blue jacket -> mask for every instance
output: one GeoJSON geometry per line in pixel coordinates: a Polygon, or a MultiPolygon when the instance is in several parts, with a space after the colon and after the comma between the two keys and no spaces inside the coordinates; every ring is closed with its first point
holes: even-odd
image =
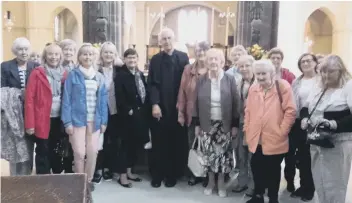
{"type": "MultiPolygon", "coordinates": [[[[85,79],[83,74],[78,68],[74,68],[69,74],[65,82],[63,94],[62,103],[61,118],[64,124],[65,128],[71,125],[75,127],[80,127],[87,126],[87,111],[86,92],[85,79]]],[[[97,98],[94,124],[95,128],[95,131],[100,129],[101,125],[107,125],[108,119],[108,105],[107,101],[108,95],[107,90],[104,83],[104,77],[101,73],[97,72],[96,77],[99,86],[97,94],[97,98]]]]}

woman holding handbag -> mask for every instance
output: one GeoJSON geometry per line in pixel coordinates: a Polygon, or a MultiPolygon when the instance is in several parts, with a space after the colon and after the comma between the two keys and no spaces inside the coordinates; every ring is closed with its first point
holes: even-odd
{"type": "Polygon", "coordinates": [[[225,61],[223,52],[216,49],[210,49],[206,54],[206,64],[208,67],[208,73],[204,75],[198,80],[196,88],[196,98],[194,110],[194,116],[192,120],[196,126],[195,133],[202,142],[202,152],[204,156],[204,164],[208,172],[208,185],[204,191],[205,195],[211,195],[215,187],[215,174],[219,175],[217,184],[218,192],[219,197],[226,197],[227,193],[225,183],[225,174],[230,173],[233,168],[233,157],[231,144],[232,142],[232,137],[236,136],[237,134],[239,122],[239,114],[238,110],[239,98],[236,86],[235,78],[229,75],[224,73],[223,68],[225,61]]]}
{"type": "MultiPolygon", "coordinates": [[[[195,138],[195,127],[192,123],[192,116],[195,97],[195,92],[197,81],[202,75],[206,74],[208,70],[205,65],[206,52],[210,49],[210,45],[206,42],[198,42],[195,47],[195,51],[196,61],[192,64],[186,66],[182,75],[181,83],[178,95],[177,105],[178,113],[178,121],[181,126],[188,126],[188,142],[190,149],[192,146],[192,144],[195,138]]],[[[188,185],[192,186],[197,184],[201,182],[203,178],[196,178],[189,170],[189,178],[188,185]]]]}
{"type": "Polygon", "coordinates": [[[351,166],[352,152],[352,77],[340,57],[336,55],[328,55],[319,66],[321,71],[321,81],[315,85],[308,97],[306,107],[301,113],[303,117],[301,124],[302,129],[307,130],[308,134],[308,142],[312,145],[310,150],[312,163],[312,171],[315,188],[320,202],[332,202],[341,203],[345,202],[346,195],[351,166]]]}

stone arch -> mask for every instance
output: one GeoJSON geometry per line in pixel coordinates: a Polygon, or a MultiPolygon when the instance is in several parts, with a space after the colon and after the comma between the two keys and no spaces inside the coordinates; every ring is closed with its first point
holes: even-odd
{"type": "Polygon", "coordinates": [[[312,12],[306,18],[304,32],[304,40],[305,50],[309,52],[318,53],[328,54],[332,52],[333,42],[333,38],[336,20],[334,15],[328,8],[322,7],[317,9],[312,12]]]}
{"type": "Polygon", "coordinates": [[[54,25],[54,39],[59,41],[66,38],[69,38],[75,41],[79,41],[80,40],[79,31],[79,26],[76,14],[73,13],[69,8],[62,6],[60,6],[55,9],[52,13],[52,21],[54,25]],[[55,22],[55,18],[59,19],[59,31],[56,30],[57,28],[55,22]],[[55,36],[58,34],[57,32],[59,32],[59,36],[60,37],[55,36]]]}

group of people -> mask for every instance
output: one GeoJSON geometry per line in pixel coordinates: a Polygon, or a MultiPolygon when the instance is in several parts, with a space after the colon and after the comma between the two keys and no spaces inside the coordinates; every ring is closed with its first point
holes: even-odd
{"type": "Polygon", "coordinates": [[[233,65],[226,71],[224,52],[213,48],[206,42],[200,42],[195,45],[195,60],[191,65],[186,53],[176,50],[174,46],[175,38],[172,29],[164,28],[158,36],[163,51],[151,57],[148,78],[137,68],[138,54],[134,49],[127,49],[123,55],[123,63],[119,58],[115,45],[111,42],[105,42],[98,53],[91,44],[85,43],[76,51],[76,43],[71,40],[47,44],[44,49],[40,64],[29,60],[30,43],[25,37],[14,40],[12,51],[17,58],[1,63],[2,145],[2,158],[9,160],[11,175],[28,175],[32,173],[33,142],[36,144],[36,174],[65,173],[86,173],[88,182],[92,188],[103,179],[107,181],[113,179],[113,173],[119,173],[118,183],[125,188],[132,188],[132,182],[139,182],[143,180],[133,171],[140,149],[149,149],[148,156],[151,186],[158,189],[163,181],[166,187],[174,187],[179,179],[186,174],[190,186],[203,182],[205,195],[211,195],[216,189],[220,197],[227,197],[229,174],[234,171],[239,173],[233,192],[244,192],[252,198],[247,203],[264,203],[264,189],[268,189],[269,203],[277,203],[281,177],[281,163],[285,159],[285,177],[291,197],[311,201],[316,190],[320,202],[343,203],[346,196],[352,157],[352,90],[352,77],[340,57],[336,55],[329,55],[318,59],[314,54],[305,53],[298,59],[298,67],[302,74],[298,78],[281,64],[285,54],[278,48],[273,48],[268,54],[268,59],[256,60],[240,45],[234,47],[229,54],[233,65]],[[199,149],[206,178],[196,177],[187,166],[189,151],[193,146],[199,149]],[[300,170],[300,187],[296,189],[294,183],[296,168],[300,170]],[[100,147],[101,139],[105,140],[100,147]],[[77,54],[77,62],[73,57],[77,54]]]}

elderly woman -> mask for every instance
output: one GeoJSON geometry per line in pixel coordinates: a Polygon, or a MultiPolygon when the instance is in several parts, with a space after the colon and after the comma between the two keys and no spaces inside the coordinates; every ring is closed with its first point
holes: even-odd
{"type": "Polygon", "coordinates": [[[251,165],[255,187],[255,191],[254,196],[246,203],[264,203],[263,196],[266,188],[268,188],[269,203],[277,203],[281,176],[281,163],[289,148],[288,141],[288,134],[296,116],[296,109],[292,90],[289,83],[284,80],[275,80],[276,76],[275,68],[271,61],[267,60],[260,60],[253,63],[253,71],[256,77],[257,83],[252,85],[248,93],[248,97],[246,102],[244,124],[244,130],[249,151],[253,153],[251,160],[251,165]]]}
{"type": "Polygon", "coordinates": [[[292,160],[286,163],[286,165],[292,164],[287,168],[291,168],[296,171],[296,165],[300,172],[300,188],[299,188],[291,194],[291,197],[297,197],[302,199],[302,201],[310,201],[314,196],[314,186],[311,169],[310,148],[309,144],[306,143],[307,136],[306,132],[301,129],[301,119],[300,112],[303,107],[305,107],[307,98],[309,95],[310,91],[314,88],[318,81],[318,75],[316,74],[317,64],[317,59],[314,55],[309,53],[305,53],[299,58],[298,63],[298,68],[303,74],[295,80],[292,85],[296,105],[297,109],[297,117],[295,122],[291,130],[290,134],[289,153],[291,153],[293,158],[292,160]]]}
{"type": "Polygon", "coordinates": [[[233,157],[232,153],[231,140],[237,133],[239,121],[238,105],[239,101],[236,85],[234,77],[224,73],[223,68],[225,62],[223,52],[216,49],[210,49],[206,54],[206,61],[209,72],[201,77],[198,81],[196,88],[196,99],[194,109],[194,117],[192,120],[196,126],[195,129],[195,133],[201,140],[203,146],[202,150],[204,154],[205,167],[208,172],[209,181],[204,193],[207,195],[211,195],[215,187],[215,174],[218,174],[218,193],[220,197],[226,197],[227,195],[224,179],[225,175],[231,171],[233,167],[233,157]]]}
{"type": "Polygon", "coordinates": [[[252,196],[254,192],[254,184],[251,170],[250,166],[250,162],[252,154],[249,152],[247,144],[245,140],[245,136],[243,132],[244,117],[244,113],[245,103],[247,99],[249,88],[253,85],[255,81],[255,77],[252,68],[252,66],[255,60],[251,55],[243,55],[238,59],[237,64],[238,69],[240,74],[241,74],[242,78],[237,84],[237,89],[239,93],[240,97],[240,121],[238,137],[239,151],[239,160],[237,160],[239,167],[238,184],[233,190],[233,192],[239,193],[243,191],[247,190],[246,195],[248,196],[252,196]]]}
{"type": "MultiPolygon", "coordinates": [[[[9,61],[1,62],[1,87],[6,87],[11,88],[7,90],[4,89],[2,96],[5,96],[5,94],[9,93],[9,95],[16,95],[17,90],[10,90],[12,88],[18,89],[22,91],[21,96],[16,98],[10,96],[5,99],[18,99],[22,98],[21,103],[23,109],[23,103],[24,97],[23,93],[25,89],[29,75],[35,67],[39,66],[39,64],[31,61],[29,61],[31,45],[27,38],[21,37],[14,40],[12,47],[12,53],[17,57],[9,61]]],[[[10,173],[13,175],[29,175],[32,173],[33,157],[33,143],[31,139],[27,136],[19,135],[22,139],[16,141],[16,143],[27,143],[21,146],[24,147],[19,147],[15,151],[15,147],[7,152],[10,156],[14,156],[18,158],[10,159],[10,157],[6,158],[10,163],[10,173]],[[17,150],[21,150],[21,152],[16,152],[17,150]]],[[[8,133],[19,133],[12,130],[8,133]]],[[[15,104],[19,101],[14,101],[13,104],[15,104]]],[[[5,148],[3,148],[3,151],[5,155],[5,148]]],[[[21,132],[25,132],[23,128],[21,132]]],[[[6,107],[3,104],[2,107],[6,107]]],[[[4,139],[2,143],[5,143],[4,139]]]]}
{"type": "Polygon", "coordinates": [[[308,142],[312,144],[310,150],[312,162],[312,171],[315,188],[320,202],[328,202],[341,203],[345,202],[348,182],[351,169],[352,151],[352,97],[352,77],[340,57],[336,55],[328,55],[320,65],[321,67],[321,81],[317,83],[310,89],[310,93],[307,99],[307,107],[306,111],[302,110],[301,117],[303,117],[301,127],[303,129],[319,127],[318,135],[315,133],[308,133],[308,142]],[[320,134],[326,134],[323,138],[319,139],[320,134]]]}
{"type": "Polygon", "coordinates": [[[12,53],[17,57],[9,61],[1,62],[1,87],[12,87],[24,90],[25,89],[27,80],[30,74],[35,67],[39,66],[39,64],[34,62],[29,61],[30,55],[30,49],[31,45],[29,41],[25,37],[21,37],[14,40],[12,47],[12,53]]]}
{"type": "Polygon", "coordinates": [[[235,77],[236,81],[239,81],[241,78],[241,76],[239,72],[237,64],[236,64],[239,58],[244,55],[247,55],[247,52],[245,48],[241,45],[236,45],[238,46],[233,47],[230,52],[230,59],[232,63],[232,67],[225,72],[235,77]]]}
{"type": "Polygon", "coordinates": [[[74,58],[76,53],[76,45],[75,41],[74,41],[70,39],[65,39],[61,41],[60,44],[59,44],[63,52],[63,56],[64,56],[63,60],[62,65],[67,71],[71,71],[75,66],[74,58]]]}
{"type": "Polygon", "coordinates": [[[121,186],[128,188],[132,188],[132,184],[130,181],[139,182],[143,181],[135,174],[132,171],[137,159],[137,153],[148,140],[148,134],[150,114],[151,109],[149,105],[149,99],[146,93],[146,80],[144,75],[138,68],[138,54],[135,49],[127,49],[124,53],[124,57],[125,65],[122,66],[114,81],[115,85],[117,107],[121,118],[121,131],[119,135],[121,142],[121,146],[118,154],[118,172],[120,175],[118,182],[121,186]]]}
{"type": "Polygon", "coordinates": [[[69,139],[73,149],[75,173],[86,173],[91,189],[94,189],[94,185],[91,182],[94,174],[98,149],[99,137],[100,133],[104,133],[106,129],[108,118],[108,97],[105,85],[105,79],[103,75],[95,70],[94,65],[94,47],[89,43],[84,43],[78,51],[78,67],[73,69],[69,74],[65,82],[62,106],[61,117],[65,127],[66,132],[69,136],[69,139]]]}
{"type": "Polygon", "coordinates": [[[112,181],[115,159],[115,151],[117,144],[117,130],[116,126],[119,122],[118,120],[116,102],[114,84],[114,80],[116,76],[118,70],[122,65],[122,61],[118,57],[117,49],[115,45],[111,42],[106,42],[101,45],[99,64],[98,71],[105,76],[105,85],[107,89],[108,93],[108,100],[109,116],[107,128],[106,133],[104,133],[104,141],[103,148],[98,154],[95,172],[92,182],[99,184],[103,177],[105,181],[112,181]]]}
{"type": "Polygon", "coordinates": [[[62,158],[55,149],[57,149],[56,145],[60,142],[64,135],[63,127],[60,117],[63,83],[66,76],[66,71],[61,65],[61,61],[63,57],[61,48],[55,44],[51,44],[44,48],[42,60],[43,65],[33,70],[32,74],[30,76],[26,90],[25,107],[25,126],[27,134],[35,136],[36,148],[36,158],[35,156],[36,170],[37,174],[51,174],[51,168],[53,173],[62,173],[62,158]]]}
{"type": "MultiPolygon", "coordinates": [[[[192,123],[192,116],[194,103],[196,96],[196,92],[195,92],[197,81],[199,77],[207,73],[208,70],[205,65],[205,60],[206,52],[210,49],[210,45],[206,42],[198,42],[195,47],[195,51],[196,61],[190,65],[186,65],[182,76],[181,83],[179,91],[177,104],[178,112],[178,121],[181,126],[188,126],[188,141],[190,148],[195,138],[195,127],[192,123]]],[[[189,170],[189,178],[188,185],[192,186],[200,182],[202,180],[198,178],[196,179],[193,174],[189,170]]]]}

